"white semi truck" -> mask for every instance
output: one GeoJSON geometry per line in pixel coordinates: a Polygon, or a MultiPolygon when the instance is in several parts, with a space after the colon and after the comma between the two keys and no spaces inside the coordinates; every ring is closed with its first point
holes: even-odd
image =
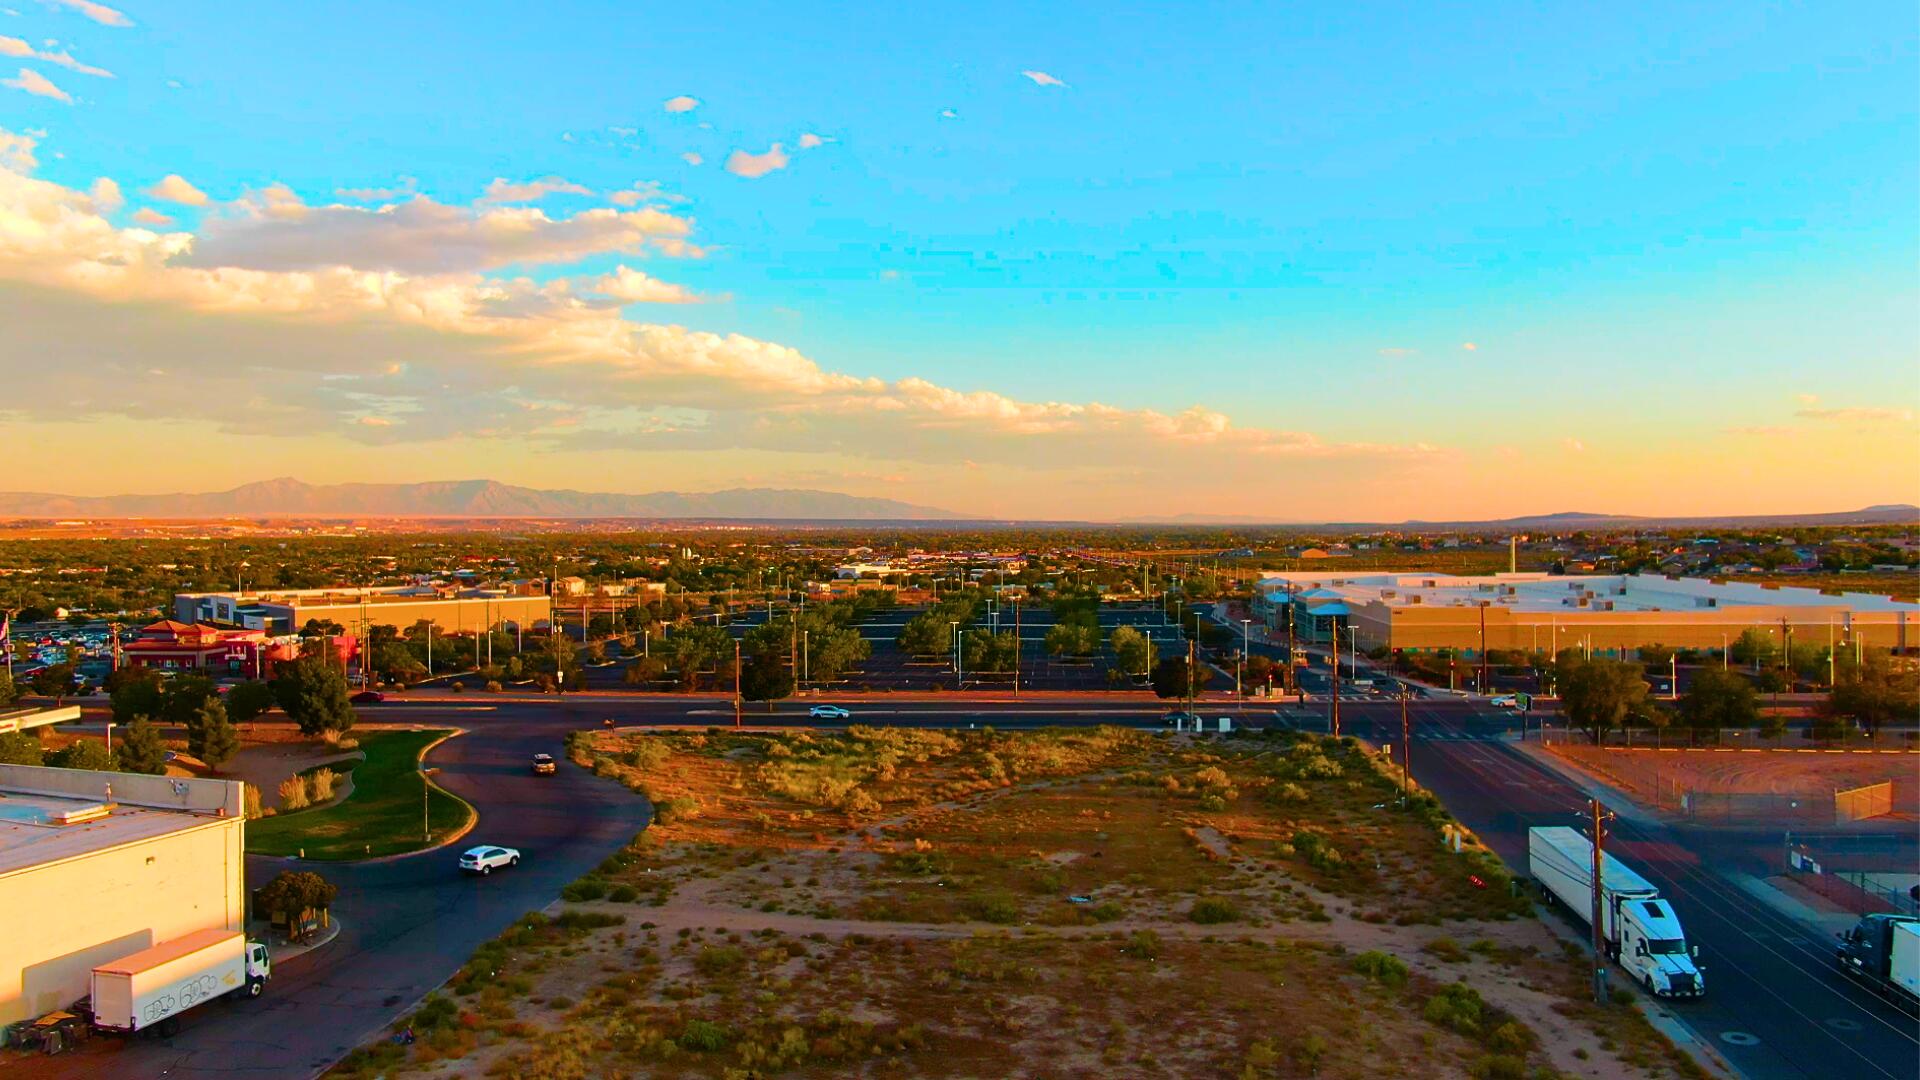
{"type": "Polygon", "coordinates": [[[95,1028],[127,1034],[153,1030],[164,1036],[177,1029],[179,1014],[214,998],[237,992],[257,998],[272,972],[266,945],[248,940],[242,931],[203,930],[154,946],[93,968],[91,975],[91,1009],[95,1028]]]}
{"type": "MultiPolygon", "coordinates": [[[[1608,955],[1651,993],[1661,997],[1703,997],[1705,976],[1696,963],[1697,950],[1689,948],[1677,915],[1654,886],[1610,853],[1602,852],[1601,936],[1608,955]]],[[[1531,875],[1550,896],[1560,901],[1584,921],[1592,911],[1592,845],[1588,838],[1574,828],[1558,826],[1529,828],[1529,865],[1531,875]]]]}

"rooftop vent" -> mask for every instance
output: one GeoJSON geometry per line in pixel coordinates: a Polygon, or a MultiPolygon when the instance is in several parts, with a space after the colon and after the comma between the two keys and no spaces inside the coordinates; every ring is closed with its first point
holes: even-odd
{"type": "Polygon", "coordinates": [[[93,804],[68,810],[49,813],[48,818],[49,823],[62,826],[81,824],[106,817],[112,810],[112,804],[93,804]]]}

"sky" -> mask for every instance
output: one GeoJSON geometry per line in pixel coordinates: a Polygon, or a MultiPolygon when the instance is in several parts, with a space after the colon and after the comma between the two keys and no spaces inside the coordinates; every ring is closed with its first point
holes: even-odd
{"type": "Polygon", "coordinates": [[[315,483],[489,478],[528,486],[604,491],[824,488],[994,517],[1102,520],[1225,514],[1282,521],[1464,519],[1566,511],[1671,515],[1834,511],[1920,499],[1920,22],[1913,3],[1797,4],[1030,4],[918,5],[481,3],[233,5],[0,0],[0,428],[14,468],[0,487],[79,494],[212,490],[286,474],[315,483]]]}

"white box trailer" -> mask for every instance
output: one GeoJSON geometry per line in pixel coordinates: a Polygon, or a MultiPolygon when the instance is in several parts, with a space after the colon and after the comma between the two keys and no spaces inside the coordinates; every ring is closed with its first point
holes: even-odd
{"type": "Polygon", "coordinates": [[[265,945],[249,941],[241,931],[217,930],[198,931],[95,967],[91,974],[91,1005],[96,1028],[128,1034],[158,1028],[164,1032],[177,1026],[178,1015],[211,999],[235,992],[257,997],[270,975],[271,966],[265,945]]]}
{"type": "MultiPolygon", "coordinates": [[[[1665,997],[1703,997],[1704,975],[1695,962],[1676,914],[1657,888],[1610,852],[1602,852],[1601,934],[1608,955],[1653,994],[1665,997]]],[[[1592,913],[1592,844],[1586,836],[1567,826],[1529,828],[1529,871],[1542,888],[1585,922],[1592,913]]]]}

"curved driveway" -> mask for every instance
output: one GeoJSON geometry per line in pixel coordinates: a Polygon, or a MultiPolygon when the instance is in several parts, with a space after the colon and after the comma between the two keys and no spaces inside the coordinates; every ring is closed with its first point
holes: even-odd
{"type": "Polygon", "coordinates": [[[556,702],[503,717],[487,709],[371,708],[363,719],[465,727],[468,734],[444,742],[427,757],[438,781],[476,806],[480,821],[466,839],[450,848],[366,863],[306,864],[275,858],[249,857],[246,876],[252,888],[291,864],[317,869],[341,887],[335,910],[343,929],[332,943],[279,965],[265,995],[254,1001],[216,1002],[184,1017],[179,1036],[30,1063],[22,1071],[36,1077],[290,1078],[310,1076],[373,1036],[458,968],[476,948],[524,913],[550,904],[560,889],[631,839],[646,824],[649,807],[633,793],[564,762],[556,776],[534,777],[528,763],[541,750],[560,757],[566,732],[599,723],[587,706],[556,702]],[[520,867],[482,879],[463,876],[454,868],[455,851],[475,843],[498,843],[524,851],[520,867]]]}

